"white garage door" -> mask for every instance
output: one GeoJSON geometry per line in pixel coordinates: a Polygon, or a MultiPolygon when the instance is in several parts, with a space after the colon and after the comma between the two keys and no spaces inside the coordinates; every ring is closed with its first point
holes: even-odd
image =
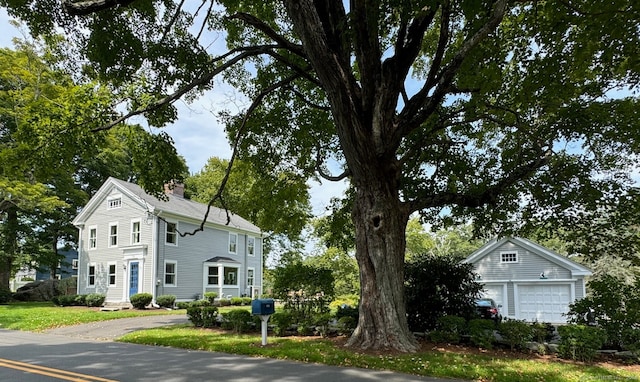
{"type": "Polygon", "coordinates": [[[483,285],[484,290],[483,293],[483,297],[492,299],[500,306],[502,306],[499,310],[504,317],[506,314],[506,306],[503,295],[503,285],[487,285],[483,285]]]}
{"type": "Polygon", "coordinates": [[[532,321],[556,323],[562,323],[566,322],[566,317],[562,315],[568,312],[568,306],[571,302],[571,288],[570,284],[561,284],[557,285],[518,285],[518,291],[517,318],[532,321]]]}

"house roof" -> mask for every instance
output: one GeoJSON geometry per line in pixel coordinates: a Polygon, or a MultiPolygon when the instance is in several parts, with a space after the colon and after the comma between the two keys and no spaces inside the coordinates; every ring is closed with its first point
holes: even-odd
{"type": "Polygon", "coordinates": [[[571,271],[572,275],[577,276],[588,276],[592,274],[591,270],[586,267],[575,262],[566,257],[561,255],[530,240],[519,237],[507,237],[500,239],[493,239],[467,257],[463,262],[466,263],[475,263],[506,243],[510,242],[542,257],[562,267],[571,271]]]}
{"type": "Polygon", "coordinates": [[[220,256],[216,256],[205,261],[205,263],[214,263],[221,262],[236,263],[240,263],[232,258],[220,256]]]}
{"type": "MultiPolygon", "coordinates": [[[[94,209],[97,208],[107,196],[112,187],[116,187],[119,191],[128,196],[135,201],[141,206],[154,215],[166,217],[168,215],[185,218],[197,221],[201,221],[204,217],[207,209],[207,205],[202,203],[197,202],[172,194],[168,194],[166,201],[160,200],[144,191],[141,187],[136,184],[124,181],[113,177],[109,177],[94,196],[73,221],[73,225],[82,225],[94,209]]],[[[240,216],[228,211],[229,221],[227,223],[227,211],[212,206],[207,217],[207,223],[221,226],[230,227],[260,235],[261,231],[260,228],[240,216]]]]}

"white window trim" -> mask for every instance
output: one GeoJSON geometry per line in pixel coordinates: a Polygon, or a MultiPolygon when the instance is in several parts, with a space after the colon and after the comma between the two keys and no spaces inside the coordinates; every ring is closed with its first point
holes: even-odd
{"type": "Polygon", "coordinates": [[[118,273],[117,262],[115,261],[111,262],[107,262],[107,282],[109,286],[113,286],[117,285],[117,275],[118,273]],[[114,271],[113,275],[115,276],[114,279],[114,283],[111,283],[111,277],[110,268],[112,264],[114,267],[114,271]]]}
{"type": "Polygon", "coordinates": [[[131,229],[130,244],[132,245],[139,244],[141,243],[142,235],[141,237],[142,226],[141,219],[132,219],[131,222],[131,226],[130,224],[131,229]],[[138,230],[139,228],[138,235],[138,241],[134,241],[134,234],[135,236],[134,228],[134,224],[138,222],[138,230]]]}
{"type": "Polygon", "coordinates": [[[88,229],[88,250],[93,250],[97,249],[98,237],[98,233],[97,226],[93,225],[95,226],[89,226],[88,229]],[[92,247],[91,233],[92,230],[95,230],[95,246],[92,247]]]}
{"type": "Polygon", "coordinates": [[[115,195],[110,195],[107,199],[107,209],[112,210],[110,209],[115,209],[123,207],[122,206],[123,201],[122,200],[122,194],[113,194],[115,195]],[[115,200],[119,200],[119,202],[116,206],[112,206],[112,202],[117,201],[115,200]]]}
{"type": "Polygon", "coordinates": [[[164,286],[167,287],[177,287],[177,278],[178,274],[177,269],[178,262],[174,260],[165,260],[164,263],[164,273],[163,271],[164,279],[164,286]],[[166,274],[167,276],[166,268],[167,264],[173,264],[174,266],[174,274],[173,272],[174,278],[174,283],[172,284],[167,284],[166,281],[166,274]]]}
{"type": "Polygon", "coordinates": [[[72,270],[78,270],[78,266],[79,260],[77,259],[72,259],[72,270]]]}
{"type": "Polygon", "coordinates": [[[165,228],[164,243],[165,245],[174,246],[178,246],[178,240],[179,236],[177,231],[179,230],[179,225],[177,221],[165,220],[165,228]],[[167,237],[169,224],[174,224],[175,226],[175,230],[174,234],[175,238],[175,243],[171,243],[167,241],[167,237]]]}
{"type": "Polygon", "coordinates": [[[118,247],[119,240],[118,236],[119,234],[119,230],[118,223],[116,222],[111,222],[110,224],[109,222],[108,237],[108,247],[110,248],[114,248],[118,247]],[[116,243],[114,246],[112,243],[112,235],[111,231],[114,226],[116,227],[116,233],[115,237],[116,239],[116,243]]]}
{"type": "Polygon", "coordinates": [[[237,254],[238,248],[238,235],[239,234],[230,232],[229,235],[228,246],[228,250],[230,254],[237,254]],[[231,240],[232,236],[235,237],[235,247],[233,252],[231,249],[231,245],[232,241],[231,240]]]}
{"type": "Polygon", "coordinates": [[[519,255],[517,251],[503,251],[501,252],[500,253],[500,262],[503,263],[509,264],[518,263],[519,261],[519,255]],[[504,255],[508,255],[509,254],[515,254],[515,261],[505,261],[504,259],[504,255]]]}
{"type": "Polygon", "coordinates": [[[97,267],[96,263],[88,263],[86,268],[87,272],[86,277],[86,287],[89,288],[95,289],[97,281],[97,267]],[[94,279],[94,283],[90,285],[90,273],[89,271],[92,266],[94,269],[94,273],[93,275],[94,279]]]}
{"type": "Polygon", "coordinates": [[[255,256],[256,248],[256,238],[252,236],[248,236],[247,239],[247,255],[250,256],[255,256]],[[251,247],[249,246],[249,242],[253,241],[253,246],[251,247]],[[251,248],[254,250],[251,252],[249,252],[250,247],[251,248]]]}

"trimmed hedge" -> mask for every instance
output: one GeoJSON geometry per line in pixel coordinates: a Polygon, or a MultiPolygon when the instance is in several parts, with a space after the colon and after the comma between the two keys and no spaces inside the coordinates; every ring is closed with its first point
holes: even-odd
{"type": "Polygon", "coordinates": [[[85,300],[86,306],[91,307],[98,307],[102,306],[106,298],[106,294],[93,293],[91,294],[86,295],[85,300]]]}
{"type": "Polygon", "coordinates": [[[139,294],[135,294],[130,297],[130,303],[132,304],[135,309],[145,309],[151,302],[153,298],[153,296],[149,293],[137,293],[139,294]]]}
{"type": "Polygon", "coordinates": [[[175,295],[161,295],[156,298],[156,300],[157,304],[161,307],[168,308],[173,308],[173,307],[175,303],[176,297],[175,295]]]}

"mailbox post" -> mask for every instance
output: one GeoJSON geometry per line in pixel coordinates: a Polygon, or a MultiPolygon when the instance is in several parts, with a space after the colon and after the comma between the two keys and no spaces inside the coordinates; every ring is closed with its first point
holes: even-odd
{"type": "Polygon", "coordinates": [[[275,307],[273,299],[257,299],[252,301],[252,315],[259,315],[261,320],[262,344],[263,346],[267,344],[267,323],[271,314],[275,313],[275,307]]]}

